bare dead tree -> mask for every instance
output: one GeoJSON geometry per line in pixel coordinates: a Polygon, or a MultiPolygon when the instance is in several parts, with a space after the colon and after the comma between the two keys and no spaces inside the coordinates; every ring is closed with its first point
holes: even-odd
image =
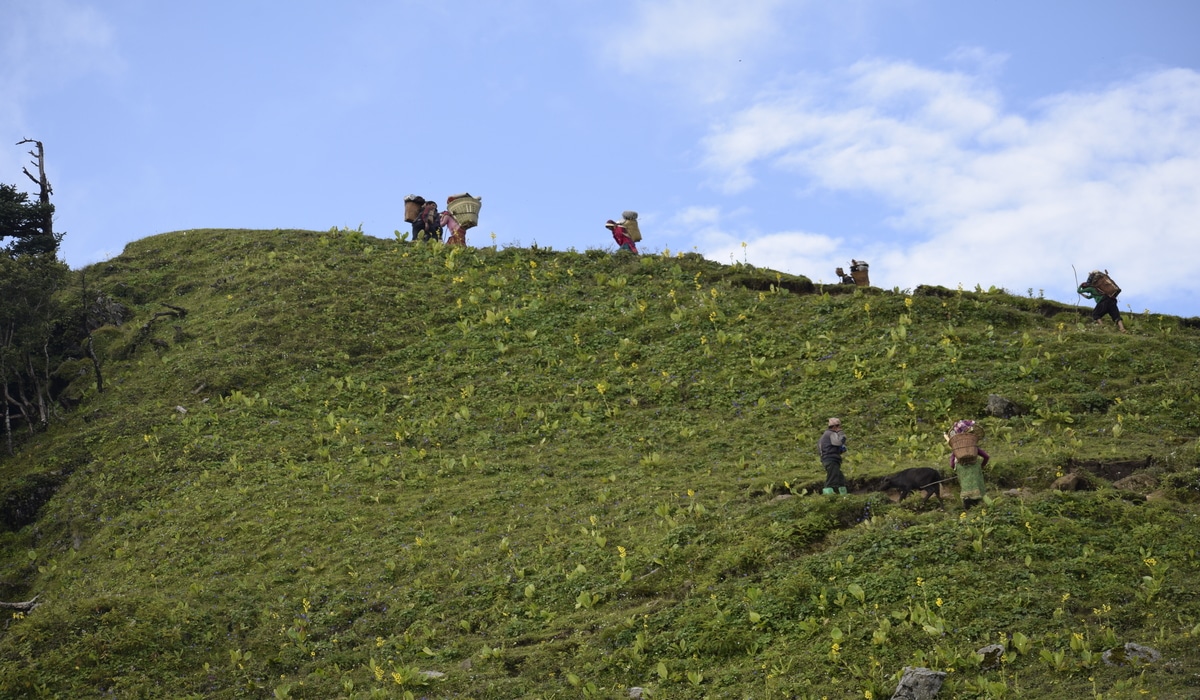
{"type": "Polygon", "coordinates": [[[25,175],[39,187],[39,202],[44,206],[43,233],[53,239],[53,215],[50,206],[50,197],[54,193],[45,172],[44,147],[41,141],[26,138],[15,145],[22,145],[28,143],[34,143],[36,147],[28,152],[35,160],[31,163],[36,166],[38,174],[36,178],[26,167],[22,169],[25,175]]]}

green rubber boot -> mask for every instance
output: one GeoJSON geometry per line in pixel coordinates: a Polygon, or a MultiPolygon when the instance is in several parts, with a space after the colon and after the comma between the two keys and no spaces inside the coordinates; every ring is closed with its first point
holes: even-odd
{"type": "Polygon", "coordinates": [[[830,487],[826,487],[822,489],[822,494],[825,495],[831,495],[835,494],[835,490],[830,487]]]}
{"type": "Polygon", "coordinates": [[[839,487],[838,489],[838,493],[842,495],[847,495],[848,492],[847,487],[839,487]]]}

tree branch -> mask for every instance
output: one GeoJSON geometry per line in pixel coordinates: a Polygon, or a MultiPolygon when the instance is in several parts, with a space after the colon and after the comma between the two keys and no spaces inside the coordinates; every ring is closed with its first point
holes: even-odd
{"type": "Polygon", "coordinates": [[[34,598],[24,602],[6,602],[0,601],[0,609],[9,609],[27,612],[33,610],[41,604],[36,602],[40,596],[34,596],[34,598]]]}

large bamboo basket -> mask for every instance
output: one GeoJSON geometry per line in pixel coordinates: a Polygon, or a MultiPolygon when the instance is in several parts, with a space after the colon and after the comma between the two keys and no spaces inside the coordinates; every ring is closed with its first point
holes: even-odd
{"type": "Polygon", "coordinates": [[[970,463],[978,458],[978,436],[973,433],[958,433],[950,436],[949,441],[952,450],[956,461],[960,463],[970,463]]]}
{"type": "Polygon", "coordinates": [[[469,229],[478,225],[478,214],[481,207],[481,198],[473,197],[468,194],[454,196],[447,204],[447,209],[463,229],[469,229]]]}
{"type": "Polygon", "coordinates": [[[420,213],[421,205],[415,201],[405,201],[404,221],[408,223],[412,223],[416,221],[420,213]]]}

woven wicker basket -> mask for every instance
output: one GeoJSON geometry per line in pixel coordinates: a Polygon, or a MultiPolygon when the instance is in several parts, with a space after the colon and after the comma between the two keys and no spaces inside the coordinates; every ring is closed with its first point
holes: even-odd
{"type": "Polygon", "coordinates": [[[622,226],[624,226],[629,237],[635,242],[641,242],[642,238],[635,213],[635,218],[630,218],[626,217],[620,222],[622,226]]]}
{"type": "Polygon", "coordinates": [[[959,433],[950,436],[949,443],[954,455],[956,461],[960,463],[972,463],[978,456],[978,436],[973,433],[959,433]]]}
{"type": "Polygon", "coordinates": [[[463,194],[455,197],[448,202],[447,209],[454,217],[460,226],[464,229],[468,229],[478,225],[478,214],[481,207],[481,198],[473,197],[468,194],[463,194]]]}
{"type": "Polygon", "coordinates": [[[855,285],[862,287],[870,286],[869,275],[868,270],[863,269],[857,270],[851,270],[851,277],[853,278],[855,285]]]}
{"type": "Polygon", "coordinates": [[[1111,278],[1106,274],[1101,274],[1094,282],[1095,288],[1103,295],[1114,298],[1119,294],[1121,290],[1111,278]]]}
{"type": "Polygon", "coordinates": [[[418,218],[421,206],[417,201],[405,201],[404,221],[410,223],[415,222],[418,218]]]}

